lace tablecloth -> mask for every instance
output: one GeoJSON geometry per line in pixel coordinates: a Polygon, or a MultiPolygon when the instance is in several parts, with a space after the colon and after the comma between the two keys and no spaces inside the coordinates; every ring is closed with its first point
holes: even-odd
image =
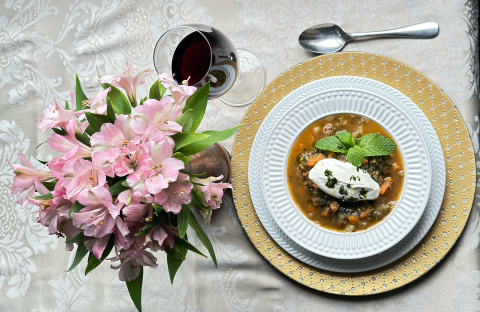
{"type": "MultiPolygon", "coordinates": [[[[54,98],[66,100],[74,86],[74,74],[78,73],[87,94],[94,94],[100,87],[96,81],[96,68],[102,73],[117,73],[125,66],[125,60],[141,69],[151,68],[153,47],[159,36],[170,27],[186,23],[202,23],[209,24],[225,32],[237,46],[251,50],[262,58],[269,81],[289,67],[310,57],[297,43],[298,34],[306,27],[324,22],[334,22],[351,32],[387,29],[427,21],[436,21],[440,26],[440,35],[432,40],[389,39],[351,43],[344,50],[374,52],[398,59],[418,69],[435,81],[455,103],[464,118],[473,139],[475,154],[479,153],[479,113],[478,0],[378,1],[357,0],[339,1],[308,0],[224,1],[202,0],[125,1],[119,0],[87,1],[7,0],[0,5],[0,217],[0,311],[135,311],[126,287],[106,262],[85,278],[84,263],[71,272],[65,273],[75,254],[64,251],[64,239],[48,235],[47,229],[36,223],[33,205],[23,209],[15,203],[9,188],[14,176],[6,160],[15,161],[20,150],[30,158],[49,159],[51,153],[45,146],[34,148],[48,137],[36,128],[34,121],[54,98]]],[[[297,284],[276,271],[252,246],[240,224],[231,198],[225,198],[225,205],[214,215],[211,225],[205,229],[214,245],[219,263],[216,270],[210,260],[191,254],[177,275],[174,284],[170,284],[164,254],[156,253],[159,265],[156,271],[146,267],[143,290],[143,311],[317,311],[480,311],[480,211],[477,194],[467,227],[457,244],[445,259],[424,277],[407,286],[383,295],[357,298],[326,295],[297,284]]],[[[240,121],[247,107],[234,108],[215,100],[209,106],[200,129],[223,130],[240,121]]],[[[222,143],[231,151],[233,138],[222,143]]]]}

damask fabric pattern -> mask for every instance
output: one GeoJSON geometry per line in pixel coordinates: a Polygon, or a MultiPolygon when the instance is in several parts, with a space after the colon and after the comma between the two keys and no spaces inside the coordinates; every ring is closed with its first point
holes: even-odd
{"type": "MultiPolygon", "coordinates": [[[[125,61],[140,68],[151,68],[153,47],[159,36],[170,27],[186,23],[202,23],[209,24],[225,32],[238,47],[249,49],[259,55],[267,70],[267,79],[271,80],[289,67],[313,56],[305,52],[297,43],[298,34],[306,27],[324,22],[336,23],[353,32],[385,29],[432,20],[440,24],[440,35],[434,40],[389,39],[351,43],[344,50],[373,52],[398,59],[418,69],[436,82],[458,107],[470,131],[477,159],[479,155],[479,114],[478,1],[456,0],[395,1],[365,0],[332,1],[314,0],[220,1],[204,0],[155,0],[143,1],[109,0],[96,1],[6,0],[0,7],[0,170],[0,311],[135,311],[124,283],[118,280],[116,271],[110,269],[106,263],[85,277],[83,263],[72,272],[65,273],[75,254],[64,251],[64,239],[49,235],[46,229],[36,223],[32,205],[23,209],[15,203],[9,189],[13,176],[7,161],[17,162],[17,152],[22,151],[37,165],[35,158],[49,160],[52,156],[46,146],[34,147],[46,140],[47,134],[40,132],[33,123],[54,98],[65,101],[74,87],[74,73],[78,74],[87,94],[94,94],[100,87],[96,81],[96,68],[102,73],[118,73],[125,65],[125,61]]],[[[219,263],[216,270],[210,260],[194,255],[189,256],[177,275],[173,286],[169,281],[165,257],[157,252],[159,267],[155,270],[146,268],[143,289],[143,311],[309,311],[313,310],[348,311],[480,311],[480,187],[465,231],[449,255],[427,275],[411,285],[383,295],[355,298],[326,295],[297,284],[276,271],[252,246],[241,226],[231,198],[226,195],[223,207],[215,212],[211,225],[204,227],[215,248],[219,263]]],[[[209,129],[222,130],[240,122],[247,107],[233,108],[214,100],[209,106],[200,130],[209,129]]],[[[222,143],[231,151],[233,138],[222,143]]]]}

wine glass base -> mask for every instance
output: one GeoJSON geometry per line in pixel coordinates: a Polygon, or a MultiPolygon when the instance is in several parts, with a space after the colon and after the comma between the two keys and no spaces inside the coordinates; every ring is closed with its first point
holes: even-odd
{"type": "Polygon", "coordinates": [[[233,106],[243,106],[252,103],[265,87],[266,81],[266,71],[260,59],[251,51],[244,49],[237,49],[238,53],[238,62],[240,66],[236,81],[233,85],[220,99],[225,104],[233,106]]]}

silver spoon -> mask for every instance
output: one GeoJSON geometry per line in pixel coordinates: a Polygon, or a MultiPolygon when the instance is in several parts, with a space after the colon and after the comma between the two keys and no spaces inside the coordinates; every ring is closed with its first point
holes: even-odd
{"type": "Polygon", "coordinates": [[[306,29],[299,35],[299,42],[302,47],[311,52],[323,54],[336,52],[342,49],[349,41],[354,40],[389,37],[412,38],[418,38],[427,39],[436,37],[439,32],[439,25],[434,22],[427,22],[409,26],[390,30],[360,33],[346,33],[340,26],[329,23],[320,24],[306,29]]]}

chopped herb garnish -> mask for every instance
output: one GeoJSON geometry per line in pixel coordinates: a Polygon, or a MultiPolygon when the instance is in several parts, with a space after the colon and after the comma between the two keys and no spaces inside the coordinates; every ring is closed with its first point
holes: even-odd
{"type": "Polygon", "coordinates": [[[357,179],[353,174],[350,178],[350,181],[354,180],[352,181],[357,181],[357,179]]]}
{"type": "Polygon", "coordinates": [[[351,188],[351,184],[347,184],[347,188],[351,188]]]}
{"type": "Polygon", "coordinates": [[[346,190],[344,186],[341,186],[339,190],[339,193],[343,195],[348,195],[348,191],[346,190]]]}
{"type": "Polygon", "coordinates": [[[333,175],[331,171],[327,169],[324,173],[327,178],[327,182],[324,184],[329,188],[334,188],[338,181],[333,175]]]}
{"type": "Polygon", "coordinates": [[[368,191],[363,188],[359,191],[359,199],[363,198],[367,198],[366,197],[368,193],[368,191]]]}

